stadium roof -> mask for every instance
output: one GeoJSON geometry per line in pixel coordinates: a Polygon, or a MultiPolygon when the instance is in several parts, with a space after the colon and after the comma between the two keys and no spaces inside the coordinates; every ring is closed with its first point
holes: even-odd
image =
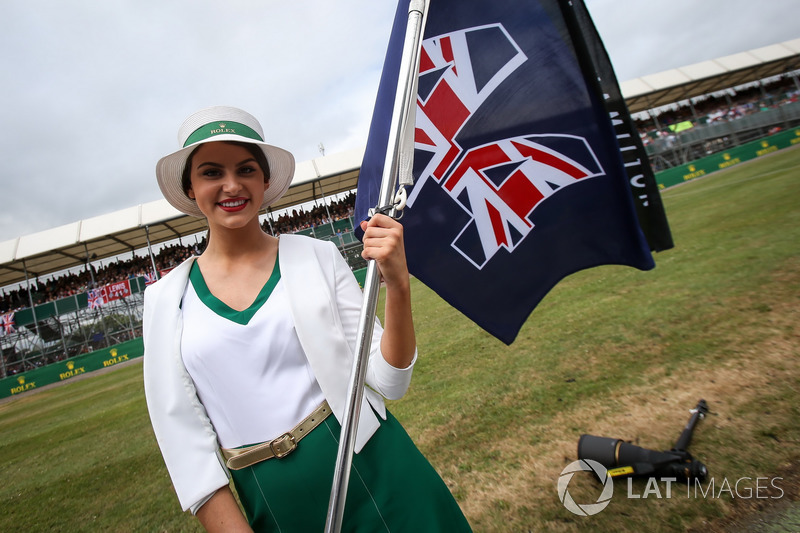
{"type": "MultiPolygon", "coordinates": [[[[0,243],[0,286],[9,285],[36,277],[87,264],[87,258],[94,260],[117,256],[146,248],[149,240],[152,245],[199,233],[207,228],[205,220],[185,215],[162,199],[35,233],[0,243]]],[[[271,209],[275,211],[331,195],[355,189],[363,152],[362,148],[298,163],[292,183],[288,191],[271,209]]]]}
{"type": "MultiPolygon", "coordinates": [[[[0,243],[0,287],[33,278],[86,264],[88,257],[92,260],[108,258],[146,248],[148,241],[154,245],[198,233],[206,228],[204,220],[184,215],[173,208],[163,199],[6,241],[0,243]]],[[[634,79],[621,83],[621,89],[632,114],[800,69],[800,38],[790,41],[634,79]]],[[[299,163],[290,190],[271,210],[278,210],[356,188],[363,148],[299,163]]]]}
{"type": "Polygon", "coordinates": [[[637,78],[620,83],[620,88],[630,112],[635,113],[652,109],[756,81],[800,69],[800,38],[764,47],[637,78]]]}

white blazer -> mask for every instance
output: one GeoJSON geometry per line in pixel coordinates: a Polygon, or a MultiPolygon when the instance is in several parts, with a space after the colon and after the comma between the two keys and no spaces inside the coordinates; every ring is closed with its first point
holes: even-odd
{"type": "MultiPolygon", "coordinates": [[[[154,432],[183,510],[191,508],[193,512],[215,491],[229,483],[228,473],[220,454],[215,431],[196,393],[195,386],[184,365],[181,354],[182,316],[180,305],[194,258],[190,258],[145,291],[143,325],[144,349],[144,379],[146,399],[154,432]]],[[[334,414],[341,423],[347,399],[347,391],[353,360],[363,294],[347,264],[334,244],[301,236],[283,235],[279,242],[279,263],[282,279],[288,292],[292,316],[299,339],[320,387],[334,414]]],[[[383,398],[398,399],[407,392],[416,356],[408,369],[396,369],[385,361],[380,351],[381,326],[376,319],[366,379],[367,385],[362,402],[355,446],[358,453],[380,425],[375,413],[386,419],[386,413],[383,398]]]]}

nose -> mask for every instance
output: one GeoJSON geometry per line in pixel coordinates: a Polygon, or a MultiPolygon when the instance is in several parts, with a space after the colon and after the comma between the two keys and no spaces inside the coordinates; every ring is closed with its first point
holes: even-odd
{"type": "Polygon", "coordinates": [[[235,172],[226,171],[223,180],[223,191],[228,194],[236,193],[241,190],[241,184],[238,177],[235,172]]]}

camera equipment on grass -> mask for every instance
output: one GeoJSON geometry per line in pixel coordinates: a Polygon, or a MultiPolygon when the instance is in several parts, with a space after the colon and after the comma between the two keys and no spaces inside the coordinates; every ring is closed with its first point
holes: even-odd
{"type": "Polygon", "coordinates": [[[688,481],[696,479],[702,481],[706,479],[708,471],[705,465],[693,458],[688,449],[695,426],[708,412],[708,406],[702,398],[695,408],[691,410],[692,415],[673,448],[667,451],[656,451],[640,447],[618,439],[583,434],[578,441],[578,458],[593,460],[601,464],[608,469],[608,475],[612,477],[641,476],[664,478],[668,477],[688,481]]]}

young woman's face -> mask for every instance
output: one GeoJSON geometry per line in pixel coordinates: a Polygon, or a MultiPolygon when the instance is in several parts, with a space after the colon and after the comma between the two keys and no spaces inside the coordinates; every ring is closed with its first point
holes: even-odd
{"type": "Polygon", "coordinates": [[[210,142],[201,146],[194,154],[190,163],[191,186],[186,193],[197,202],[198,207],[207,218],[210,224],[218,224],[232,228],[241,227],[257,216],[267,185],[264,173],[250,152],[243,147],[221,142],[210,142]]]}

